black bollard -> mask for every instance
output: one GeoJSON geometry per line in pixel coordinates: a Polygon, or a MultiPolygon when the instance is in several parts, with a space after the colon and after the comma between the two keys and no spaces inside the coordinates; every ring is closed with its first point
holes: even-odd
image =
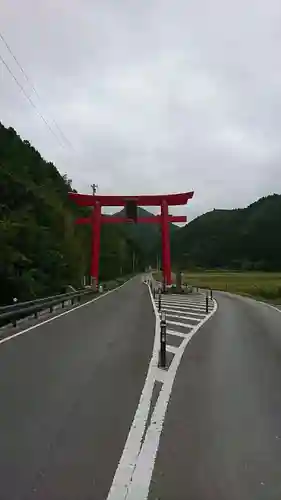
{"type": "Polygon", "coordinates": [[[206,313],[210,312],[209,311],[209,305],[208,296],[208,292],[206,292],[206,313]]]}
{"type": "Polygon", "coordinates": [[[211,288],[210,293],[210,299],[213,300],[213,291],[211,288]]]}
{"type": "Polygon", "coordinates": [[[158,310],[160,313],[161,309],[161,294],[159,294],[158,299],[158,310]]]}
{"type": "Polygon", "coordinates": [[[165,315],[163,312],[162,315],[160,325],[160,366],[161,368],[165,368],[166,366],[166,330],[167,326],[166,325],[166,320],[165,315]]]}

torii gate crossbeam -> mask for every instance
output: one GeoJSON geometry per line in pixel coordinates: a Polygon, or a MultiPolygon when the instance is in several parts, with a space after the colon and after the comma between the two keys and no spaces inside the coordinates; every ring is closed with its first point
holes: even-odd
{"type": "Polygon", "coordinates": [[[117,216],[106,216],[101,213],[102,206],[125,206],[128,201],[134,201],[137,206],[161,206],[161,214],[156,216],[140,217],[136,220],[141,223],[157,223],[161,225],[162,241],[162,258],[163,280],[164,284],[171,284],[171,269],[170,244],[169,223],[174,222],[186,222],[186,216],[175,216],[169,215],[168,209],[169,205],[185,205],[193,196],[194,192],[160,195],[119,196],[94,195],[87,195],[71,192],[68,197],[79,206],[92,206],[93,208],[91,217],[77,218],[76,224],[86,224],[90,223],[92,227],[91,275],[92,279],[96,287],[98,283],[99,271],[100,237],[101,224],[131,222],[132,220],[117,216]]]}

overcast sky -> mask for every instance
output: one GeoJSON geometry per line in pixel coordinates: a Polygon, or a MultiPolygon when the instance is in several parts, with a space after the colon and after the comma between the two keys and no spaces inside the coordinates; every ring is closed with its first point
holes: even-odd
{"type": "Polygon", "coordinates": [[[0,54],[45,118],[49,120],[58,137],[53,117],[74,148],[65,143],[63,148],[22,94],[0,60],[0,121],[15,128],[20,135],[31,142],[46,160],[54,162],[61,173],[73,178],[73,186],[82,192],[90,192],[90,184],[97,181],[100,193],[123,194],[174,192],[194,190],[196,195],[187,208],[176,208],[172,213],[187,213],[191,218],[213,208],[229,208],[245,206],[259,197],[281,190],[281,0],[19,0],[1,0],[0,30],[37,90],[41,100],[34,93],[2,41],[0,39],[0,54]]]}

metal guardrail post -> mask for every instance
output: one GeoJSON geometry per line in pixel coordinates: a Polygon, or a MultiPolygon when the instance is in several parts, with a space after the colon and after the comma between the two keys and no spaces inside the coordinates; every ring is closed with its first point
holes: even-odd
{"type": "Polygon", "coordinates": [[[161,368],[165,368],[166,366],[166,343],[167,327],[165,313],[162,312],[160,324],[160,363],[159,363],[161,368]]]}
{"type": "Polygon", "coordinates": [[[206,313],[210,312],[209,311],[209,305],[208,290],[206,293],[206,313]]]}

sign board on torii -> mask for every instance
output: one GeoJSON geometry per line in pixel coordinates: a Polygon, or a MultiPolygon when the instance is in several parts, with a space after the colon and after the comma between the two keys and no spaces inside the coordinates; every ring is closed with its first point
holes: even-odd
{"type": "Polygon", "coordinates": [[[99,195],[95,194],[91,195],[82,194],[71,192],[68,197],[79,206],[92,206],[93,210],[91,216],[87,218],[80,218],[75,222],[78,224],[90,223],[92,227],[91,271],[91,277],[96,287],[98,285],[99,271],[100,237],[101,224],[108,223],[119,223],[130,222],[133,220],[118,216],[106,216],[101,213],[102,206],[125,206],[128,201],[134,201],[137,206],[161,206],[161,214],[155,216],[139,217],[137,222],[144,223],[157,223],[161,225],[162,241],[162,258],[163,282],[168,285],[171,284],[171,269],[170,246],[169,222],[186,222],[186,216],[173,216],[168,214],[168,206],[185,205],[193,196],[194,192],[179,193],[175,194],[153,195],[122,196],[114,195],[99,195]]]}

